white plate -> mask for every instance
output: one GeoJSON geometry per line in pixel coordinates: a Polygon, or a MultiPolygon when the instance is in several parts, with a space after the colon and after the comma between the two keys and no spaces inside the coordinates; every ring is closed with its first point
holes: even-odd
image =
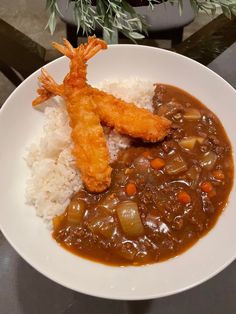
{"type": "MultiPolygon", "coordinates": [[[[190,288],[212,277],[233,261],[236,255],[236,211],[234,205],[236,201],[235,185],[231,194],[229,203],[215,227],[186,253],[162,263],[139,267],[111,267],[80,258],[63,249],[52,239],[50,234],[40,218],[36,217],[34,209],[25,205],[24,197],[26,180],[29,173],[23,158],[26,145],[33,141],[39,132],[42,125],[42,114],[31,107],[31,101],[36,97],[38,70],[22,83],[7,100],[0,113],[0,191],[1,199],[0,222],[2,231],[15,250],[31,265],[41,273],[60,284],[77,291],[96,296],[115,299],[123,299],[132,300],[154,298],[170,295],[190,288]]],[[[100,53],[89,62],[89,82],[93,84],[105,79],[124,78],[135,76],[180,87],[195,96],[216,113],[225,127],[234,149],[236,145],[235,126],[236,102],[236,91],[220,77],[205,67],[183,56],[164,50],[149,47],[130,45],[115,45],[100,53]]],[[[63,57],[45,66],[55,79],[60,82],[68,71],[68,60],[63,57]]]]}

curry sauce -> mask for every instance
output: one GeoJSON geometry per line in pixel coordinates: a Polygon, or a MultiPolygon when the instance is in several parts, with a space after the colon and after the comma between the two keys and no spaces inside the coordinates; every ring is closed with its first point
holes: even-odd
{"type": "Polygon", "coordinates": [[[231,145],[223,127],[218,118],[198,100],[184,91],[173,86],[157,84],[153,100],[153,104],[155,113],[172,121],[172,130],[162,143],[148,144],[134,140],[131,147],[120,152],[117,159],[112,165],[112,180],[111,185],[107,191],[97,194],[90,193],[84,189],[80,190],[72,199],[70,204],[63,215],[54,218],[54,226],[53,237],[66,249],[82,257],[106,264],[119,266],[124,265],[140,265],[162,261],[180,254],[189,248],[212,228],[225,207],[233,184],[233,162],[231,145]]]}

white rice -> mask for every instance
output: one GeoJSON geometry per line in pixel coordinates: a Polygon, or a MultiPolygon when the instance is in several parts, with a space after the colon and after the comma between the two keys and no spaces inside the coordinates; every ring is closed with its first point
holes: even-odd
{"type": "MultiPolygon", "coordinates": [[[[35,207],[37,215],[43,218],[49,225],[51,220],[56,215],[61,214],[69,203],[72,196],[82,187],[82,183],[79,172],[75,166],[75,160],[71,153],[72,143],[70,137],[71,127],[70,129],[68,116],[64,102],[61,99],[61,102],[45,108],[44,113],[44,126],[42,131],[42,135],[38,143],[34,143],[28,148],[26,158],[27,164],[31,170],[31,175],[27,181],[26,190],[26,199],[27,203],[35,207]]],[[[134,102],[138,106],[152,111],[152,100],[154,89],[152,82],[135,79],[111,81],[103,81],[98,87],[103,90],[123,99],[128,102],[134,102]]],[[[120,149],[128,147],[130,143],[130,139],[106,127],[104,129],[106,136],[111,161],[115,160],[120,149]]]]}

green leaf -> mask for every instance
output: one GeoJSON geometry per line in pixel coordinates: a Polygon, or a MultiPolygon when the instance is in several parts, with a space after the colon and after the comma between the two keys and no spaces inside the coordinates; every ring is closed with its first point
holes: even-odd
{"type": "Polygon", "coordinates": [[[124,30],[122,30],[121,33],[126,37],[130,39],[133,43],[137,44],[136,40],[130,36],[129,32],[124,30]]]}
{"type": "Polygon", "coordinates": [[[57,12],[60,16],[64,16],[63,15],[60,10],[57,3],[55,3],[55,7],[57,12]]]}
{"type": "Polygon", "coordinates": [[[228,6],[224,5],[221,5],[221,7],[222,11],[227,18],[231,19],[232,15],[231,16],[231,12],[228,6]]]}
{"type": "Polygon", "coordinates": [[[215,6],[211,9],[211,13],[213,17],[215,17],[216,11],[216,6],[214,5],[215,6]]]}
{"type": "Polygon", "coordinates": [[[179,15],[182,16],[183,10],[183,0],[178,0],[178,3],[179,15]]]}
{"type": "Polygon", "coordinates": [[[164,0],[158,1],[160,0],[148,0],[149,4],[149,8],[153,11],[154,10],[154,6],[155,4],[159,4],[160,2],[165,3],[165,1],[164,0]]]}
{"type": "Polygon", "coordinates": [[[77,35],[79,31],[80,30],[81,24],[80,16],[78,12],[79,11],[74,11],[74,16],[77,27],[77,35]]]}
{"type": "Polygon", "coordinates": [[[50,16],[48,22],[46,26],[47,29],[48,27],[52,36],[55,30],[56,24],[56,16],[55,11],[53,11],[50,16]]]}
{"type": "Polygon", "coordinates": [[[196,15],[197,15],[199,11],[199,7],[197,1],[195,0],[190,0],[191,5],[196,15]]]}
{"type": "Polygon", "coordinates": [[[50,9],[54,4],[55,0],[47,0],[46,3],[46,10],[50,9]]]}
{"type": "Polygon", "coordinates": [[[235,15],[236,15],[236,3],[232,4],[229,5],[231,6],[229,6],[232,14],[235,15]]]}
{"type": "Polygon", "coordinates": [[[123,2],[122,0],[122,5],[125,11],[126,11],[132,14],[136,15],[137,14],[135,10],[128,2],[124,0],[123,2]]]}
{"type": "Polygon", "coordinates": [[[215,4],[206,2],[202,3],[202,5],[205,9],[209,10],[213,10],[211,9],[215,8],[215,4]]]}
{"type": "Polygon", "coordinates": [[[143,39],[144,37],[145,36],[137,32],[129,32],[129,36],[134,39],[137,40],[135,39],[139,40],[137,39],[143,39]]]}

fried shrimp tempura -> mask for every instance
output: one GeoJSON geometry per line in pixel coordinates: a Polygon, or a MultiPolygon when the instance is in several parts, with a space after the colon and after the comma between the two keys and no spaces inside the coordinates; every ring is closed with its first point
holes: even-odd
{"type": "Polygon", "coordinates": [[[102,127],[101,128],[100,121],[111,127],[115,128],[120,133],[151,142],[156,142],[163,139],[168,133],[171,126],[171,122],[165,118],[154,115],[146,109],[140,109],[134,104],[128,103],[109,94],[92,87],[88,84],[86,79],[87,73],[87,61],[102,49],[107,49],[107,44],[94,36],[88,38],[88,44],[82,44],[76,48],[73,48],[68,41],[64,39],[64,46],[53,42],[53,46],[71,60],[70,67],[70,71],[65,78],[62,85],[58,85],[49,75],[45,70],[42,70],[42,75],[38,78],[42,85],[38,92],[39,96],[33,101],[33,106],[38,104],[55,95],[60,95],[65,99],[72,129],[71,137],[74,143],[73,155],[74,155],[83,180],[89,191],[94,192],[100,192],[109,187],[111,179],[111,168],[109,165],[109,156],[102,127]]]}
{"type": "Polygon", "coordinates": [[[34,106],[57,94],[65,99],[68,113],[70,120],[70,125],[72,129],[71,136],[74,146],[72,153],[76,160],[76,165],[80,171],[83,182],[89,191],[94,192],[100,192],[105,190],[109,187],[111,180],[111,168],[109,165],[109,155],[103,129],[100,123],[100,119],[89,97],[87,97],[86,76],[86,71],[84,59],[88,60],[97,51],[104,47],[104,43],[98,39],[90,39],[87,45],[81,46],[76,55],[74,53],[74,48],[65,40],[65,47],[60,47],[64,53],[72,58],[70,73],[66,76],[62,85],[58,85],[43,68],[39,80],[42,86],[38,91],[39,96],[32,102],[34,106]]]}
{"type": "Polygon", "coordinates": [[[107,125],[116,129],[119,133],[128,135],[135,138],[140,138],[146,141],[151,142],[156,142],[162,140],[168,133],[170,129],[171,123],[168,119],[153,114],[149,111],[145,109],[139,108],[135,105],[131,103],[126,103],[126,102],[100,90],[96,90],[95,94],[93,98],[93,102],[97,105],[97,111],[100,117],[101,121],[107,125]]]}
{"type": "MultiPolygon", "coordinates": [[[[76,164],[80,171],[84,182],[88,189],[93,192],[98,192],[103,191],[110,185],[111,177],[111,168],[109,165],[109,156],[104,135],[102,125],[101,127],[99,116],[94,111],[90,103],[84,103],[81,105],[77,106],[77,99],[70,101],[70,116],[75,108],[76,118],[79,122],[77,123],[74,121],[71,136],[72,139],[75,144],[72,152],[76,159],[76,164]]],[[[73,117],[72,121],[76,120],[73,117]]]]}

